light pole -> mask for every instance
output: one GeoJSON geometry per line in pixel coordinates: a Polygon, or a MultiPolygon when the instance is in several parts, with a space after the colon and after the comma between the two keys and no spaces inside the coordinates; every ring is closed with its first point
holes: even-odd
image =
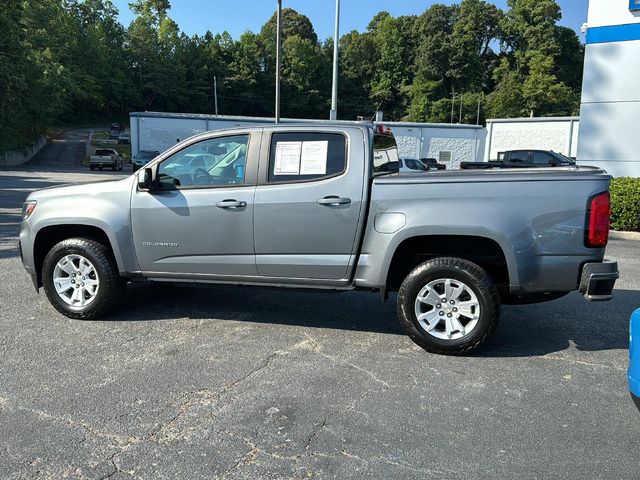
{"type": "Polygon", "coordinates": [[[282,9],[282,0],[277,0],[277,28],[276,51],[276,81],[275,104],[275,123],[280,123],[280,81],[281,59],[281,31],[282,9]]]}
{"type": "Polygon", "coordinates": [[[218,105],[217,86],[217,78],[214,74],[214,95],[215,111],[215,115],[218,116],[218,105]]]}
{"type": "Polygon", "coordinates": [[[338,71],[339,49],[339,29],[340,7],[340,0],[336,0],[335,24],[334,37],[333,67],[332,99],[332,103],[330,115],[330,120],[337,120],[338,89],[338,71]]]}

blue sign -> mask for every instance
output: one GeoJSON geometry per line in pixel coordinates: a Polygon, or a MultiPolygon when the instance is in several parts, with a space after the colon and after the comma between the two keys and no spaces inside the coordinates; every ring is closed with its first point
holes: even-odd
{"type": "Polygon", "coordinates": [[[630,10],[640,10],[640,0],[630,0],[630,10]]]}

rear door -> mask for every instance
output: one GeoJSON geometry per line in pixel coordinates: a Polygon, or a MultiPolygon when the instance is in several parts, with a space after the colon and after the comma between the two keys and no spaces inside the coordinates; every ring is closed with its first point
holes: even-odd
{"type": "Polygon", "coordinates": [[[265,130],[260,164],[259,183],[256,189],[254,231],[256,262],[259,275],[265,277],[296,279],[319,279],[340,282],[346,282],[353,266],[362,217],[365,186],[365,163],[369,158],[365,129],[324,129],[320,132],[311,128],[298,131],[265,130]]]}

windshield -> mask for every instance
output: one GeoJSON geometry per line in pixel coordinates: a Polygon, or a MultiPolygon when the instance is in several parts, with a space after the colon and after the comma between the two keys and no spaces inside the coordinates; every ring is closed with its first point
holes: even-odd
{"type": "Polygon", "coordinates": [[[374,175],[388,173],[397,173],[399,170],[399,165],[400,161],[396,142],[393,136],[375,134],[373,140],[373,169],[374,175]]]}
{"type": "Polygon", "coordinates": [[[109,156],[113,154],[113,151],[111,150],[96,150],[95,155],[98,156],[109,156]]]}

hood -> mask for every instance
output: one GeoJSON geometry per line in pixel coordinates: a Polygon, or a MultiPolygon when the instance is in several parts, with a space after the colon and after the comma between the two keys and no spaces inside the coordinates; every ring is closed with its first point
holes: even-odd
{"type": "Polygon", "coordinates": [[[27,200],[44,200],[49,198],[53,198],[71,196],[90,196],[116,192],[130,191],[135,174],[121,180],[113,180],[70,185],[63,185],[48,187],[32,192],[27,198],[27,200]]]}

